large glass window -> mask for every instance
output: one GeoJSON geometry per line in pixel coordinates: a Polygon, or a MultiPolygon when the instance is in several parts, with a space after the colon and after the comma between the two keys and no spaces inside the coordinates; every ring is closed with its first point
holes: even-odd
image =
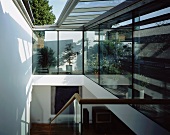
{"type": "MultiPolygon", "coordinates": [[[[100,28],[95,28],[85,31],[84,46],[84,58],[85,62],[84,63],[85,75],[115,95],[120,98],[148,99],[170,99],[170,67],[170,21],[170,16],[169,18],[170,11],[167,3],[162,4],[162,7],[158,7],[159,2],[155,2],[150,6],[149,4],[140,8],[139,7],[137,11],[133,11],[108,21],[101,24],[96,24],[100,28]],[[149,8],[149,10],[145,9],[149,8]]],[[[170,109],[169,105],[149,105],[134,105],[135,108],[169,130],[170,109]]]]}
{"type": "MultiPolygon", "coordinates": [[[[170,19],[169,15],[170,11],[168,6],[166,8],[152,12],[147,14],[142,15],[143,9],[138,10],[139,14],[135,19],[134,34],[134,41],[135,63],[134,68],[135,66],[134,77],[134,98],[145,99],[165,99],[170,98],[170,91],[169,93],[170,87],[170,73],[169,69],[170,65],[170,19]]],[[[162,125],[168,128],[170,116],[170,109],[168,105],[138,105],[136,108],[148,116],[152,118],[162,125]],[[168,117],[162,117],[166,115],[168,117]]]]}
{"type": "Polygon", "coordinates": [[[82,31],[34,31],[33,36],[33,74],[41,74],[39,75],[46,74],[82,74],[82,31]]]}
{"type": "Polygon", "coordinates": [[[84,71],[85,75],[94,81],[98,83],[99,79],[99,54],[98,50],[99,44],[99,34],[98,29],[95,28],[85,32],[84,35],[84,71]]]}
{"type": "Polygon", "coordinates": [[[34,31],[33,34],[33,65],[33,74],[54,74],[52,73],[57,72],[57,38],[57,32],[55,31],[34,31]]]}
{"type": "MultiPolygon", "coordinates": [[[[158,15],[159,11],[157,11],[152,13],[137,17],[139,18],[138,20],[135,24],[134,38],[135,42],[135,75],[134,73],[135,82],[134,86],[136,91],[135,94],[135,98],[156,98],[160,99],[165,98],[169,98],[170,95],[167,93],[169,90],[169,73],[168,69],[169,65],[170,53],[169,45],[170,41],[170,23],[165,15],[159,14],[161,16],[155,16],[158,15]],[[144,18],[145,16],[145,20],[140,19],[140,18],[144,18]],[[149,21],[145,21],[147,20],[151,20],[147,23],[149,21]],[[152,18],[156,18],[157,19],[152,19],[152,18]],[[153,14],[156,13],[158,14],[153,14]]],[[[160,12],[162,11],[161,9],[160,12]]]]}
{"type": "Polygon", "coordinates": [[[60,31],[59,34],[59,74],[82,74],[82,32],[80,31],[74,31],[68,32],[70,31],[60,31]]]}
{"type": "Polygon", "coordinates": [[[132,27],[127,25],[129,25],[129,23],[132,23],[132,20],[124,21],[118,23],[114,23],[118,21],[112,20],[111,20],[100,25],[100,84],[104,87],[109,91],[120,98],[132,98],[131,79],[132,65],[131,67],[132,61],[132,27]]]}

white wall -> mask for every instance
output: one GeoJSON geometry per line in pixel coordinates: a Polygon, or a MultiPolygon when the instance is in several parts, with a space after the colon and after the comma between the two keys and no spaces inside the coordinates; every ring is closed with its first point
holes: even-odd
{"type": "Polygon", "coordinates": [[[51,86],[33,86],[32,94],[31,109],[31,123],[49,123],[49,119],[51,116],[51,86]]]}
{"type": "MultiPolygon", "coordinates": [[[[33,78],[33,89],[32,93],[31,110],[31,122],[34,123],[49,123],[49,118],[52,118],[56,115],[52,115],[51,112],[51,86],[82,86],[83,84],[83,75],[45,75],[34,75],[33,78]]],[[[63,120],[59,118],[56,120],[61,121],[63,120]]]]}
{"type": "Polygon", "coordinates": [[[82,88],[82,98],[85,99],[93,99],[97,97],[91,93],[84,85],[82,88]]]}
{"type": "Polygon", "coordinates": [[[83,80],[84,76],[82,75],[34,75],[33,78],[33,85],[42,85],[57,86],[82,86],[83,84],[83,80]]]}
{"type": "MultiPolygon", "coordinates": [[[[138,111],[127,105],[107,105],[109,109],[111,109],[114,114],[120,119],[138,135],[167,135],[170,133],[168,132],[157,124],[146,117],[142,114],[138,112],[138,111]]],[[[94,95],[98,98],[111,98],[115,99],[118,97],[116,97],[89,79],[90,78],[84,77],[84,86],[94,95]]]]}
{"type": "MultiPolygon", "coordinates": [[[[49,119],[52,118],[54,118],[55,115],[51,114],[51,86],[43,86],[45,85],[41,86],[39,85],[37,86],[33,86],[32,94],[31,109],[31,123],[49,123],[49,119]]],[[[66,114],[64,115],[59,115],[57,119],[56,118],[55,122],[60,123],[64,121],[68,120],[68,115],[66,114]]]]}
{"type": "Polygon", "coordinates": [[[29,111],[30,101],[31,79],[32,67],[31,69],[32,59],[32,31],[12,1],[13,0],[0,0],[0,135],[27,135],[29,128],[29,111]]]}
{"type": "MultiPolygon", "coordinates": [[[[85,99],[94,99],[97,97],[91,93],[84,85],[82,88],[82,98],[85,99]]],[[[82,106],[83,110],[85,108],[88,110],[89,114],[89,123],[92,123],[92,106],[102,106],[100,105],[93,105],[95,104],[91,105],[85,105],[87,104],[83,105],[82,106]]]]}

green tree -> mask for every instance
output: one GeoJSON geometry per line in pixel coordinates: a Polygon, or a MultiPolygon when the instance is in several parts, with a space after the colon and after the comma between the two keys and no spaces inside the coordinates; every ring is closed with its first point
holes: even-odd
{"type": "Polygon", "coordinates": [[[29,0],[31,7],[33,15],[35,20],[34,25],[39,25],[50,24],[54,24],[56,18],[54,14],[52,12],[52,6],[49,5],[49,1],[47,0],[29,0]]]}
{"type": "Polygon", "coordinates": [[[52,66],[55,66],[56,64],[56,60],[54,56],[54,52],[55,53],[51,48],[45,47],[38,50],[38,62],[37,60],[39,67],[46,68],[48,68],[52,66]]]}
{"type": "Polygon", "coordinates": [[[73,47],[74,49],[73,44],[69,43],[71,44],[66,44],[65,50],[62,54],[60,65],[63,65],[66,61],[70,66],[72,64],[72,60],[75,58],[76,54],[80,54],[78,52],[74,52],[73,49],[73,47]]]}

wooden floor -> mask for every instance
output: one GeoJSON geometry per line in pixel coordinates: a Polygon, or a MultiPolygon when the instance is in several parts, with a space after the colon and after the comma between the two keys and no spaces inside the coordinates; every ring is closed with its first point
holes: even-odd
{"type": "Polygon", "coordinates": [[[72,128],[65,124],[53,124],[50,128],[49,124],[32,124],[31,131],[31,135],[74,135],[74,130],[72,128]]]}
{"type": "MultiPolygon", "coordinates": [[[[52,125],[51,130],[51,134],[50,132],[50,128],[49,124],[32,124],[31,129],[31,135],[80,135],[78,131],[79,129],[75,127],[73,127],[67,124],[68,125],[64,124],[56,124],[52,125]]],[[[105,133],[104,134],[103,130],[99,131],[96,131],[92,125],[87,126],[89,127],[83,128],[83,135],[134,135],[134,133],[130,130],[129,130],[126,128],[117,129],[115,128],[112,129],[112,132],[105,131],[107,132],[105,133]]]]}

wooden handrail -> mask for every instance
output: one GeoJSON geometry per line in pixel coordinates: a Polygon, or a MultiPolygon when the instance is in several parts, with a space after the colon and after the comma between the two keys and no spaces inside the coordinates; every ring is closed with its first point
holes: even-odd
{"type": "Polygon", "coordinates": [[[55,116],[50,122],[50,125],[54,120],[54,119],[64,111],[75,99],[79,102],[80,102],[81,98],[79,94],[77,93],[75,93],[69,100],[62,108],[55,116]]]}
{"type": "Polygon", "coordinates": [[[64,106],[55,116],[50,122],[50,125],[54,120],[54,119],[64,111],[75,99],[80,103],[78,104],[166,104],[164,105],[170,104],[170,99],[82,99],[78,93],[75,93],[70,99],[64,106]]]}
{"type": "Polygon", "coordinates": [[[170,99],[81,99],[79,103],[80,104],[167,104],[165,105],[170,104],[170,99]]]}

